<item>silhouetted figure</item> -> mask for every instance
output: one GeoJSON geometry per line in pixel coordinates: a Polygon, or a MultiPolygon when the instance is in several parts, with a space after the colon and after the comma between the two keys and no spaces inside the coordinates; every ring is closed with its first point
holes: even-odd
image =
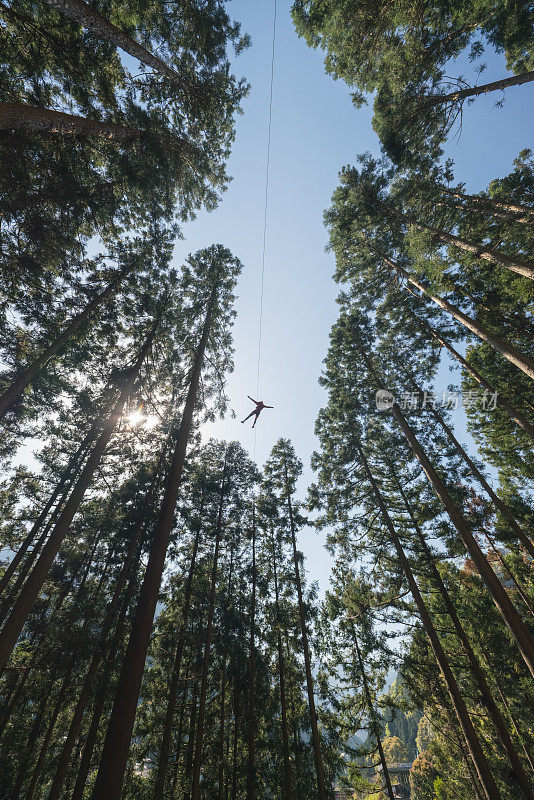
{"type": "Polygon", "coordinates": [[[254,428],[261,412],[265,408],[273,408],[275,407],[264,404],[263,401],[256,401],[251,396],[247,396],[254,404],[255,402],[256,407],[245,419],[241,421],[243,423],[251,417],[255,416],[254,422],[251,428],[254,428]]]}

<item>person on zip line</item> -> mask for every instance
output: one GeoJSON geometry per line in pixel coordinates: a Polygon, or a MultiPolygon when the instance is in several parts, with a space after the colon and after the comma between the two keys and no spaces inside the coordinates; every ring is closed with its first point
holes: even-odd
{"type": "Polygon", "coordinates": [[[241,421],[243,423],[247,421],[250,417],[255,416],[254,422],[253,423],[252,428],[254,428],[261,412],[265,408],[273,408],[275,407],[264,404],[263,401],[256,401],[251,396],[246,396],[257,406],[253,410],[246,418],[241,421]]]}

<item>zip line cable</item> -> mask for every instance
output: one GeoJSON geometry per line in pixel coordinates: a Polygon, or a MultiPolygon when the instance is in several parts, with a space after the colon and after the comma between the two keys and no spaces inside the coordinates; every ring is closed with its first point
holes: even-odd
{"type": "MultiPolygon", "coordinates": [[[[273,30],[272,43],[270,86],[268,126],[266,171],[265,188],[264,213],[263,238],[261,266],[260,310],[259,317],[258,349],[257,362],[257,375],[256,398],[259,399],[259,391],[262,335],[264,286],[265,268],[266,244],[268,209],[269,181],[270,175],[270,162],[271,140],[272,118],[273,94],[275,57],[277,10],[277,0],[274,0],[273,30]]],[[[254,461],[256,456],[256,428],[254,428],[254,461]]]]}

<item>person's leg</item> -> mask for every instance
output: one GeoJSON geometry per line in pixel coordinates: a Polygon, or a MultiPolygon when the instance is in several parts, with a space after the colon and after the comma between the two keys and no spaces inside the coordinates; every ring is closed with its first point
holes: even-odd
{"type": "Polygon", "coordinates": [[[254,428],[259,417],[260,412],[252,412],[256,414],[255,418],[254,423],[253,422],[252,428],[254,428]]]}
{"type": "Polygon", "coordinates": [[[252,411],[246,418],[241,421],[243,423],[249,419],[252,416],[257,412],[253,411],[252,411]]]}

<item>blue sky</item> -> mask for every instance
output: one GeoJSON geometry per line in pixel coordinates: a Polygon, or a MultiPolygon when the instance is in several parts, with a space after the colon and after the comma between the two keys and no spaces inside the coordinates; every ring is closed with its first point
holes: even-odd
{"type": "MultiPolygon", "coordinates": [[[[198,219],[184,227],[184,240],[177,243],[175,257],[179,265],[188,253],[217,241],[228,246],[245,266],[238,286],[237,317],[235,328],[235,370],[228,383],[230,404],[238,416],[205,426],[204,435],[240,441],[263,464],[278,437],[290,437],[305,466],[302,488],[310,481],[309,458],[316,445],[313,423],[326,395],[317,383],[328,344],[329,330],[336,317],[336,287],[331,278],[334,268],[333,255],[325,252],[327,237],[322,221],[342,165],[355,162],[357,154],[368,150],[378,156],[380,146],[371,126],[371,108],[353,109],[348,87],[324,74],[323,53],[311,50],[295,34],[290,17],[290,0],[278,0],[277,36],[276,49],[261,364],[259,398],[276,407],[263,413],[257,427],[256,441],[249,425],[238,422],[252,409],[246,395],[255,396],[258,343],[269,88],[274,0],[233,0],[228,5],[229,12],[252,37],[252,47],[235,61],[235,71],[248,79],[252,89],[237,124],[237,136],[227,171],[234,178],[217,211],[199,214],[198,219]]],[[[457,178],[466,182],[469,191],[480,191],[492,178],[507,174],[520,150],[533,144],[534,118],[534,84],[508,90],[502,110],[493,107],[500,94],[483,97],[465,110],[461,139],[449,143],[445,153],[455,161],[457,178]]],[[[330,562],[323,548],[323,536],[308,530],[301,535],[300,545],[305,554],[309,580],[319,580],[322,592],[327,586],[330,562]]],[[[496,55],[488,59],[488,68],[479,82],[486,82],[506,75],[503,57],[496,55]]],[[[443,390],[454,378],[444,367],[435,386],[443,390]]],[[[472,67],[462,60],[451,73],[472,77],[472,67]]],[[[459,438],[466,440],[461,411],[454,418],[459,438]]]]}

